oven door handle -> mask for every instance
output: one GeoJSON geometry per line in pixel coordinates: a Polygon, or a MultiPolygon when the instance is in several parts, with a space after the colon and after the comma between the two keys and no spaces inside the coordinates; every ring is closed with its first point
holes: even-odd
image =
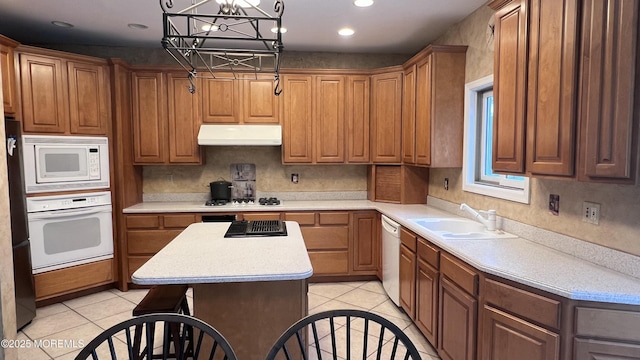
{"type": "Polygon", "coordinates": [[[100,213],[109,212],[113,211],[111,205],[104,205],[102,206],[88,208],[65,210],[61,210],[49,211],[33,213],[27,215],[32,219],[43,219],[62,218],[84,216],[100,213]]]}

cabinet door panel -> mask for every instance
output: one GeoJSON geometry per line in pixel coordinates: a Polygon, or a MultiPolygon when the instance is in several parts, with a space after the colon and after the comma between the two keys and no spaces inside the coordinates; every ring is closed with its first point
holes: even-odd
{"type": "Polygon", "coordinates": [[[584,3],[581,69],[581,96],[580,117],[582,133],[581,144],[581,154],[583,165],[582,176],[588,178],[603,177],[607,178],[630,179],[635,175],[635,156],[633,148],[634,138],[637,134],[634,130],[634,108],[639,109],[638,104],[633,103],[639,101],[635,91],[637,77],[629,76],[639,70],[637,61],[639,1],[589,0],[584,3]]]}
{"type": "Polygon", "coordinates": [[[319,163],[343,163],[345,159],[345,105],[344,101],[345,97],[345,78],[342,76],[317,76],[315,79],[316,94],[315,113],[315,160],[319,163]]]}
{"type": "Polygon", "coordinates": [[[574,160],[577,89],[576,85],[578,18],[577,0],[532,0],[530,8],[528,88],[527,109],[527,169],[534,174],[572,176],[574,172],[574,160]]]}
{"type": "Polygon", "coordinates": [[[200,147],[197,143],[197,136],[201,122],[199,97],[189,92],[188,87],[190,83],[183,73],[167,73],[167,95],[168,110],[169,162],[176,163],[201,163],[200,147]]]}
{"type": "Polygon", "coordinates": [[[447,278],[441,276],[440,280],[439,299],[439,314],[438,343],[439,355],[446,360],[475,360],[477,332],[476,334],[477,322],[477,300],[459,288],[447,278]]]}
{"type": "Polygon", "coordinates": [[[416,163],[422,165],[431,165],[431,148],[432,144],[431,140],[432,118],[432,80],[431,76],[432,68],[432,54],[417,64],[416,73],[416,99],[415,132],[415,153],[416,163]]]}
{"type": "Polygon", "coordinates": [[[376,241],[377,235],[377,217],[375,212],[365,212],[367,213],[354,212],[351,224],[353,230],[352,234],[353,242],[353,271],[377,271],[378,263],[379,252],[376,241]]]}
{"type": "Polygon", "coordinates": [[[399,276],[400,304],[411,319],[415,319],[415,299],[416,277],[416,254],[403,245],[400,245],[399,276]]]}
{"type": "Polygon", "coordinates": [[[416,111],[416,65],[413,65],[405,70],[403,81],[403,97],[402,120],[402,162],[408,164],[415,164],[415,158],[416,135],[415,131],[416,111]]]}
{"type": "Polygon", "coordinates": [[[203,123],[239,123],[241,118],[240,109],[240,82],[233,79],[233,75],[221,73],[220,78],[212,79],[202,79],[203,123]]]}
{"type": "Polygon", "coordinates": [[[138,72],[132,74],[133,131],[134,141],[134,163],[162,163],[166,161],[166,120],[164,98],[165,91],[162,73],[158,72],[138,72]]]}
{"type": "Polygon", "coordinates": [[[425,261],[418,259],[417,265],[416,284],[416,316],[415,321],[417,326],[431,344],[437,344],[438,312],[438,291],[439,283],[437,270],[428,265],[425,261]]]}
{"type": "Polygon", "coordinates": [[[16,76],[13,47],[2,44],[0,44],[0,72],[2,75],[2,86],[4,110],[4,114],[14,114],[18,109],[18,101],[15,77],[16,76]]]}
{"type": "Polygon", "coordinates": [[[371,141],[372,143],[372,161],[375,163],[401,163],[401,146],[402,136],[401,132],[402,96],[402,72],[392,73],[372,76],[372,111],[371,115],[372,131],[371,141]]]}
{"type": "Polygon", "coordinates": [[[283,87],[282,100],[283,144],[283,163],[311,163],[313,159],[312,153],[313,145],[312,146],[313,103],[312,76],[303,76],[285,75],[282,80],[284,84],[283,87]]]}
{"type": "Polygon", "coordinates": [[[346,116],[347,120],[347,162],[354,163],[368,163],[370,159],[370,83],[369,76],[349,76],[347,80],[347,111],[346,116]]]}
{"type": "Polygon", "coordinates": [[[526,30],[527,26],[526,7],[522,1],[517,0],[497,11],[495,20],[494,89],[494,110],[493,155],[493,170],[497,172],[523,173],[525,169],[525,126],[527,58],[527,39],[526,30]]]}
{"type": "Polygon", "coordinates": [[[25,132],[64,133],[68,114],[68,101],[66,95],[66,78],[64,74],[65,70],[61,59],[25,54],[20,55],[23,124],[25,132]]]}
{"type": "Polygon", "coordinates": [[[106,135],[109,119],[109,110],[110,98],[109,83],[107,77],[107,71],[104,66],[92,64],[68,61],[67,64],[68,74],[70,119],[71,133],[78,134],[106,135]]]}
{"type": "Polygon", "coordinates": [[[243,94],[242,100],[244,108],[244,115],[242,119],[243,123],[248,123],[279,124],[279,119],[278,113],[279,111],[279,101],[280,97],[274,95],[274,82],[272,76],[260,76],[256,79],[245,79],[242,84],[243,94]]]}
{"type": "Polygon", "coordinates": [[[555,360],[559,359],[560,344],[560,335],[527,322],[519,318],[486,305],[484,309],[483,328],[483,349],[482,360],[506,360],[510,359],[529,360],[555,360]]]}

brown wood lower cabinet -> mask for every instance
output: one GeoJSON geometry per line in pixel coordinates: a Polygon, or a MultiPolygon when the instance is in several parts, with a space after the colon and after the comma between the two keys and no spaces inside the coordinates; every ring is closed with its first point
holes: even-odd
{"type": "Polygon", "coordinates": [[[415,324],[431,344],[437,344],[438,317],[439,279],[439,250],[429,244],[423,239],[419,238],[418,242],[416,282],[415,324]]]}
{"type": "Polygon", "coordinates": [[[478,299],[478,275],[476,271],[452,256],[442,253],[440,260],[439,315],[438,340],[437,348],[441,357],[446,360],[476,360],[477,325],[478,299]]]}
{"type": "Polygon", "coordinates": [[[347,275],[349,274],[349,212],[329,212],[287,212],[283,215],[285,220],[298,222],[307,248],[313,269],[313,277],[347,275]]]}
{"type": "Polygon", "coordinates": [[[377,273],[380,255],[380,246],[378,224],[380,223],[377,211],[356,211],[351,214],[350,231],[351,242],[350,249],[352,249],[352,264],[351,269],[352,273],[362,275],[374,275],[377,273]]]}
{"type": "Polygon", "coordinates": [[[442,359],[449,360],[472,360],[476,359],[476,344],[477,332],[476,328],[477,320],[477,301],[475,297],[467,293],[446,277],[440,277],[439,318],[440,318],[438,331],[439,335],[437,349],[442,359]]]}
{"type": "Polygon", "coordinates": [[[609,305],[597,307],[577,306],[575,310],[575,334],[573,360],[589,359],[594,360],[621,360],[640,359],[640,312],[637,307],[609,305]]]}
{"type": "Polygon", "coordinates": [[[127,282],[131,282],[131,275],[150,258],[159,251],[184,230],[188,226],[197,221],[197,214],[184,214],[131,214],[125,216],[126,232],[126,249],[125,256],[120,258],[127,261],[127,282]]]}
{"type": "Polygon", "coordinates": [[[554,360],[559,359],[560,343],[560,335],[515,316],[486,305],[483,310],[483,345],[482,360],[514,359],[523,360],[554,360]]]}

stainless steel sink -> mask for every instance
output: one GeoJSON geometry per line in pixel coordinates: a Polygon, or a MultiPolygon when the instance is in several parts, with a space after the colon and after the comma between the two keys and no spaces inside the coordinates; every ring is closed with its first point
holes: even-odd
{"type": "Polygon", "coordinates": [[[468,240],[516,238],[517,236],[498,230],[489,232],[483,224],[471,220],[451,218],[424,218],[422,219],[410,219],[410,221],[418,225],[434,236],[446,240],[468,240]]]}

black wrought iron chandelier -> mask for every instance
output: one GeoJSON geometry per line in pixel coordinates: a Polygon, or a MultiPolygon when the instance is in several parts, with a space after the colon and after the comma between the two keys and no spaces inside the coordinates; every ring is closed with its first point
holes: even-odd
{"type": "Polygon", "coordinates": [[[274,15],[259,8],[259,0],[185,0],[191,3],[183,9],[174,11],[174,0],[160,0],[160,5],[163,11],[163,32],[162,45],[167,51],[187,72],[191,84],[188,90],[192,93],[196,92],[195,81],[196,77],[228,78],[241,79],[252,78],[243,74],[253,74],[256,78],[258,73],[274,73],[274,93],[277,97],[281,92],[279,74],[281,54],[283,50],[282,35],[282,15],[284,11],[284,0],[274,1],[274,15]],[[210,14],[202,13],[209,8],[210,14]],[[224,76],[220,73],[232,74],[224,76]]]}

